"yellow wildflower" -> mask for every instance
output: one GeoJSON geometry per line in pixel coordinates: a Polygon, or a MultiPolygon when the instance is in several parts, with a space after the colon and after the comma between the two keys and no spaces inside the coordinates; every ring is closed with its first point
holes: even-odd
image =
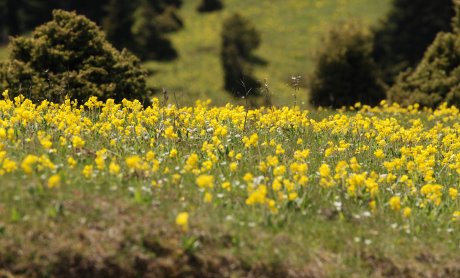
{"type": "Polygon", "coordinates": [[[91,165],[86,165],[82,171],[82,173],[86,178],[90,178],[93,174],[93,166],[91,165]]]}
{"type": "Polygon", "coordinates": [[[174,128],[173,126],[170,126],[166,128],[164,132],[164,136],[169,139],[174,139],[178,138],[178,135],[175,133],[174,128]]]}
{"type": "Polygon", "coordinates": [[[381,159],[385,157],[385,152],[384,154],[383,150],[379,149],[374,152],[375,157],[378,157],[376,158],[381,159]]]}
{"type": "Polygon", "coordinates": [[[58,174],[54,174],[56,175],[52,175],[48,180],[48,188],[60,187],[58,186],[60,186],[61,178],[58,174]]]}
{"type": "Polygon", "coordinates": [[[323,178],[329,177],[331,172],[329,165],[325,164],[322,164],[319,169],[320,176],[323,178]]]}
{"type": "Polygon", "coordinates": [[[411,216],[411,212],[412,212],[411,208],[407,207],[406,206],[403,210],[402,215],[403,213],[403,217],[408,218],[411,216]]]}
{"type": "Polygon", "coordinates": [[[189,228],[188,224],[189,214],[186,212],[180,212],[176,217],[176,224],[181,228],[183,232],[187,232],[189,228]]]}
{"type": "Polygon", "coordinates": [[[177,149],[173,148],[173,150],[172,148],[169,154],[170,159],[171,158],[175,158],[176,157],[178,153],[177,149]]]}
{"type": "Polygon", "coordinates": [[[389,202],[390,208],[394,211],[399,211],[401,208],[401,200],[400,196],[392,196],[394,197],[390,198],[389,202]]]}
{"type": "Polygon", "coordinates": [[[85,145],[85,141],[83,140],[82,139],[82,138],[78,136],[74,136],[72,139],[72,144],[74,148],[81,148],[85,145]]]}
{"type": "Polygon", "coordinates": [[[455,188],[451,188],[453,187],[449,188],[449,195],[454,202],[457,199],[458,195],[458,190],[455,188]]]}
{"type": "Polygon", "coordinates": [[[197,177],[195,182],[199,186],[197,187],[204,188],[213,188],[214,186],[214,176],[210,175],[201,175],[197,177]]]}
{"type": "Polygon", "coordinates": [[[72,169],[73,168],[77,165],[77,161],[72,157],[70,157],[67,159],[67,163],[68,163],[70,168],[72,169]]]}
{"type": "Polygon", "coordinates": [[[213,202],[212,201],[213,197],[211,193],[207,192],[205,192],[204,198],[204,202],[207,203],[213,202]]]}
{"type": "Polygon", "coordinates": [[[112,160],[110,164],[109,165],[109,173],[115,175],[117,175],[120,171],[120,167],[115,160],[112,160]]]}
{"type": "Polygon", "coordinates": [[[230,191],[231,189],[231,183],[229,182],[223,182],[225,183],[221,183],[223,184],[221,185],[224,190],[230,191]]]}
{"type": "Polygon", "coordinates": [[[230,163],[230,171],[234,172],[236,171],[238,167],[238,163],[237,162],[234,162],[230,163]]]}

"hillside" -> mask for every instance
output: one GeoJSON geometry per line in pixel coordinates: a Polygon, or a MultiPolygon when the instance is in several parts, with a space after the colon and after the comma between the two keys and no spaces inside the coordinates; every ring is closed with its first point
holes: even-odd
{"type": "MultiPolygon", "coordinates": [[[[200,14],[195,11],[200,0],[190,0],[185,1],[180,13],[185,22],[185,28],[178,32],[171,35],[174,46],[178,50],[180,57],[172,62],[147,62],[146,66],[153,73],[148,84],[158,89],[166,88],[171,92],[175,92],[179,105],[191,105],[198,98],[211,98],[214,104],[221,105],[233,100],[223,89],[223,75],[219,58],[221,22],[232,13],[238,12],[250,19],[256,25],[262,36],[262,44],[257,53],[262,62],[266,62],[266,66],[261,66],[256,69],[256,76],[261,80],[268,80],[275,105],[290,105],[294,103],[293,90],[290,85],[290,76],[302,76],[302,83],[306,83],[306,76],[312,69],[312,58],[318,46],[320,39],[332,24],[336,24],[341,21],[353,18],[360,20],[365,27],[376,23],[386,12],[390,4],[390,0],[375,1],[371,0],[326,0],[314,1],[280,0],[263,1],[251,0],[247,1],[225,0],[225,9],[219,12],[207,14],[200,14]]],[[[298,103],[306,108],[307,96],[306,89],[301,89],[296,92],[298,103]]],[[[7,55],[7,49],[0,48],[0,59],[5,59],[7,55]]]]}
{"type": "MultiPolygon", "coordinates": [[[[274,98],[274,103],[278,105],[292,105],[294,90],[289,85],[291,76],[304,75],[312,70],[312,57],[321,37],[331,24],[350,18],[357,18],[367,25],[375,23],[384,15],[389,6],[390,0],[375,1],[371,0],[333,0],[311,1],[285,0],[260,1],[254,0],[247,1],[227,0],[225,9],[220,12],[204,15],[198,14],[195,10],[199,0],[185,1],[180,13],[186,24],[185,28],[179,32],[170,36],[180,55],[179,59],[171,63],[150,62],[145,65],[157,74],[150,79],[150,84],[156,87],[165,87],[178,93],[185,104],[191,104],[196,97],[205,98],[211,98],[215,104],[224,104],[230,99],[222,89],[223,85],[222,74],[219,57],[221,23],[228,15],[237,12],[252,20],[262,34],[262,44],[257,53],[261,59],[267,61],[268,65],[257,69],[256,74],[261,80],[268,79],[274,98]]],[[[301,89],[298,93],[299,103],[306,102],[306,91],[301,89]]]]}

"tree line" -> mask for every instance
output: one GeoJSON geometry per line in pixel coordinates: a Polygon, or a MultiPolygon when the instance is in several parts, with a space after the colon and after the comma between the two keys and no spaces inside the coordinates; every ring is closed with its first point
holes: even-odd
{"type": "MultiPolygon", "coordinates": [[[[176,31],[182,28],[184,23],[179,14],[178,9],[183,5],[183,0],[89,0],[67,1],[45,0],[0,0],[0,44],[7,44],[10,36],[16,36],[30,32],[38,26],[50,21],[52,17],[52,10],[59,9],[69,11],[74,11],[78,14],[85,16],[98,25],[104,30],[109,41],[119,50],[126,48],[142,59],[170,60],[177,57],[177,52],[165,34],[176,31]]],[[[203,0],[197,8],[201,12],[210,12],[223,8],[222,0],[203,0]]]]}
{"type": "MultiPolygon", "coordinates": [[[[27,22],[34,20],[35,24],[27,25],[25,20],[17,33],[24,33],[29,27],[33,29],[30,35],[9,37],[11,54],[8,60],[0,62],[0,91],[10,89],[12,97],[21,94],[36,102],[46,100],[61,102],[67,98],[85,101],[93,95],[102,100],[111,98],[119,102],[124,99],[137,99],[145,105],[149,104],[153,91],[146,86],[147,71],[141,66],[141,59],[168,59],[175,56],[176,52],[162,34],[174,31],[182,27],[183,23],[176,11],[182,4],[182,0],[104,0],[108,5],[98,11],[106,15],[100,18],[97,11],[89,9],[96,20],[92,21],[88,17],[69,10],[77,10],[84,14],[86,8],[96,4],[87,1],[88,5],[60,6],[53,2],[21,0],[20,4],[27,4],[27,6],[15,7],[15,20],[20,20],[24,17],[26,8],[32,8],[32,3],[49,12],[51,18],[47,19],[46,12],[40,17],[30,18],[27,22]],[[53,9],[57,7],[66,9],[53,9]]],[[[221,9],[223,6],[220,0],[205,0],[196,8],[200,12],[210,12],[221,9]]],[[[9,25],[2,23],[3,33],[14,35],[13,30],[4,27],[9,25]]],[[[20,3],[6,1],[7,5],[20,3]]],[[[102,0],[92,0],[95,2],[102,3],[102,0]]]]}

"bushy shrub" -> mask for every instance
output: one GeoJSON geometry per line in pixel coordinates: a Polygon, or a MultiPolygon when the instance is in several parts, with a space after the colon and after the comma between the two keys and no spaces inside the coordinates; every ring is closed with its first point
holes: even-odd
{"type": "Polygon", "coordinates": [[[310,101],[312,105],[317,106],[339,108],[343,106],[349,106],[359,102],[371,105],[377,105],[381,100],[386,98],[382,82],[379,80],[377,68],[372,58],[372,37],[367,33],[361,29],[357,23],[351,22],[332,29],[327,37],[324,38],[316,58],[316,67],[314,72],[310,79],[310,101]]]}
{"type": "Polygon", "coordinates": [[[460,106],[460,13],[460,1],[455,1],[457,14],[452,21],[454,33],[439,33],[432,45],[427,50],[421,62],[415,69],[411,69],[399,75],[395,84],[389,91],[389,97],[390,101],[397,102],[403,105],[408,105],[418,103],[423,106],[432,107],[436,107],[444,102],[453,105],[460,106]]]}
{"type": "Polygon", "coordinates": [[[260,84],[252,75],[252,66],[250,61],[253,55],[253,51],[259,47],[260,43],[260,35],[253,25],[249,21],[238,14],[235,14],[224,21],[222,34],[221,59],[224,71],[225,89],[236,97],[245,96],[249,91],[251,95],[257,95],[260,84]]]}
{"type": "Polygon", "coordinates": [[[197,10],[200,12],[210,12],[220,10],[224,7],[223,6],[222,0],[202,0],[201,4],[198,6],[197,10]]]}
{"type": "Polygon", "coordinates": [[[111,97],[120,102],[123,98],[147,101],[146,76],[146,71],[141,68],[139,59],[126,51],[119,52],[107,42],[103,33],[95,24],[83,16],[76,15],[75,13],[56,10],[53,14],[53,20],[41,26],[34,30],[31,37],[19,37],[11,40],[11,55],[9,60],[0,64],[0,92],[8,88],[13,95],[21,94],[35,101],[40,101],[46,99],[59,102],[64,100],[65,96],[83,101],[94,95],[103,100],[111,97]]]}
{"type": "Polygon", "coordinates": [[[452,8],[452,0],[392,0],[392,7],[388,15],[379,25],[374,32],[374,47],[373,56],[381,71],[383,78],[386,83],[391,85],[398,74],[409,67],[414,67],[420,62],[426,49],[434,40],[438,32],[442,31],[446,32],[450,31],[450,20],[454,14],[452,8]]]}

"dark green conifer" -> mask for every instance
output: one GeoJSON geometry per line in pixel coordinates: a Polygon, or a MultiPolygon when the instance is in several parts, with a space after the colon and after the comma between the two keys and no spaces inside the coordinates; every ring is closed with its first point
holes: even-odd
{"type": "Polygon", "coordinates": [[[460,107],[460,23],[459,19],[460,15],[460,1],[454,1],[456,14],[451,21],[453,32],[440,32],[432,44],[426,51],[422,60],[416,67],[400,74],[397,79],[395,84],[389,91],[389,99],[394,102],[397,102],[403,105],[408,105],[416,103],[433,108],[438,106],[443,102],[460,107]]]}
{"type": "Polygon", "coordinates": [[[423,56],[426,49],[434,40],[438,32],[447,32],[451,30],[451,19],[454,14],[452,8],[452,0],[393,0],[392,7],[387,17],[381,23],[374,33],[375,33],[373,56],[380,69],[385,82],[391,85],[399,72],[408,68],[416,66],[423,56]]]}
{"type": "Polygon", "coordinates": [[[147,0],[142,0],[141,3],[135,11],[134,16],[135,20],[132,26],[131,30],[135,45],[133,51],[143,59],[169,60],[177,57],[177,53],[170,42],[170,41],[163,37],[162,33],[157,29],[159,28],[156,24],[156,19],[157,13],[147,0]]]}
{"type": "Polygon", "coordinates": [[[18,37],[11,41],[11,56],[8,61],[0,63],[0,90],[9,89],[12,95],[22,94],[34,101],[40,101],[46,99],[57,102],[63,101],[66,96],[82,101],[86,100],[91,96],[96,96],[103,100],[110,98],[120,101],[124,98],[131,99],[138,99],[148,104],[148,91],[146,87],[146,71],[141,68],[139,59],[126,51],[119,52],[108,43],[102,31],[92,22],[83,16],[77,14],[56,9],[53,13],[53,20],[35,29],[30,37],[18,37]]]}
{"type": "Polygon", "coordinates": [[[379,77],[376,65],[372,58],[372,36],[361,29],[360,25],[354,22],[349,22],[331,30],[328,36],[324,38],[316,58],[316,65],[315,70],[310,80],[310,101],[312,105],[317,106],[337,108],[354,105],[355,103],[360,102],[364,104],[375,105],[386,98],[383,85],[379,77]]]}
{"type": "Polygon", "coordinates": [[[135,2],[131,0],[110,0],[110,1],[107,7],[107,15],[103,21],[103,28],[107,36],[107,38],[117,49],[121,49],[125,48],[132,49],[134,45],[133,38],[131,31],[132,26],[134,22],[134,18],[133,14],[135,9],[135,2]]]}
{"type": "Polygon", "coordinates": [[[222,34],[221,59],[224,72],[225,89],[236,97],[241,97],[248,94],[253,95],[259,95],[258,89],[262,86],[253,76],[253,70],[251,62],[251,58],[253,58],[253,51],[259,47],[260,43],[260,35],[253,25],[239,14],[235,14],[224,21],[222,34]]]}

